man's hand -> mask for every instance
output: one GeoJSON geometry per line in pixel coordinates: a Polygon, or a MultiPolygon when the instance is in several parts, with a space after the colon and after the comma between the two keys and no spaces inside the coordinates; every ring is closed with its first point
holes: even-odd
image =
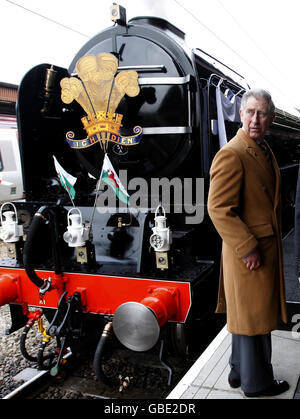
{"type": "MultiPolygon", "coordinates": [[[[246,266],[249,270],[254,270],[258,269],[261,265],[261,259],[260,254],[258,250],[254,250],[251,254],[246,257],[242,258],[242,259],[246,266]]],[[[300,278],[299,279],[300,281],[300,278]]]]}

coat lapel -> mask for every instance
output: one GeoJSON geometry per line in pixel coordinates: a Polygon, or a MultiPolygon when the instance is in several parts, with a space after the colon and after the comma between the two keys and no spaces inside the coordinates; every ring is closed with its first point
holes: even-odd
{"type": "Polygon", "coordinates": [[[273,191],[272,196],[272,200],[274,200],[274,207],[279,198],[279,192],[278,176],[279,176],[277,164],[274,156],[272,152],[268,146],[272,157],[272,162],[273,168],[272,168],[263,152],[259,146],[249,137],[246,134],[241,128],[238,132],[238,136],[240,137],[244,144],[245,148],[248,153],[257,163],[263,170],[265,174],[265,177],[269,192],[273,191]]]}
{"type": "Polygon", "coordinates": [[[247,150],[250,155],[256,160],[267,174],[273,178],[273,173],[272,168],[263,152],[258,145],[254,142],[253,143],[255,144],[247,145],[247,150]]]}
{"type": "Polygon", "coordinates": [[[269,147],[272,158],[272,162],[274,170],[275,186],[275,191],[274,206],[275,210],[278,206],[280,201],[280,196],[281,178],[279,168],[275,157],[272,151],[269,147]]]}

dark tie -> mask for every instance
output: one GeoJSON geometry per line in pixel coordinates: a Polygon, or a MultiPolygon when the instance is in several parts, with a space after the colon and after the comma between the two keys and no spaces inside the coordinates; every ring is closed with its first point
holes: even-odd
{"type": "Polygon", "coordinates": [[[257,143],[263,152],[267,159],[270,165],[272,166],[272,159],[271,154],[269,149],[265,143],[265,142],[261,141],[263,142],[257,142],[257,143]]]}

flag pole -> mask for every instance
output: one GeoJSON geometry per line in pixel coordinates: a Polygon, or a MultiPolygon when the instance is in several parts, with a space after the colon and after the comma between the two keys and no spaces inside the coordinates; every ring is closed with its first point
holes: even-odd
{"type": "Polygon", "coordinates": [[[65,182],[65,188],[67,191],[72,204],[75,209],[75,205],[70,193],[68,188],[65,182]]]}
{"type": "MultiPolygon", "coordinates": [[[[103,173],[103,170],[105,158],[107,154],[108,148],[108,134],[109,133],[105,132],[105,141],[103,138],[103,145],[99,138],[99,133],[97,133],[97,137],[100,144],[100,148],[102,149],[104,156],[102,166],[101,173],[97,186],[95,199],[93,208],[90,221],[90,225],[91,227],[93,222],[95,211],[96,205],[100,188],[101,181],[103,173]]],[[[110,89],[107,105],[106,110],[106,115],[109,111],[109,108],[113,89],[114,87],[115,81],[115,77],[113,77],[110,89]]],[[[95,114],[96,114],[91,100],[84,84],[83,82],[83,84],[84,88],[89,99],[93,110],[95,114]]]]}
{"type": "MultiPolygon", "coordinates": [[[[96,194],[94,204],[90,221],[90,225],[91,227],[93,222],[95,211],[96,205],[99,192],[100,188],[101,181],[103,173],[104,161],[105,157],[107,154],[106,152],[104,155],[102,166],[100,177],[97,183],[96,194]]],[[[91,229],[90,230],[91,232],[91,229]]]]}
{"type": "MultiPolygon", "coordinates": [[[[75,184],[77,179],[75,178],[71,175],[67,173],[64,169],[59,163],[54,155],[53,156],[55,169],[59,180],[61,185],[67,192],[74,208],[75,208],[75,206],[67,181],[69,182],[73,189],[74,184],[75,184]]],[[[75,197],[75,192],[74,195],[75,197]]]]}

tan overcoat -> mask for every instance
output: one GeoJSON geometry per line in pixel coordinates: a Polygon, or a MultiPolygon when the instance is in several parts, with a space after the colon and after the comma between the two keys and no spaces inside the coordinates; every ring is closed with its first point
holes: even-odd
{"type": "Polygon", "coordinates": [[[234,334],[252,335],[265,334],[277,328],[280,315],[283,321],[287,322],[285,298],[280,218],[280,173],[274,156],[272,153],[273,169],[261,149],[241,128],[235,137],[217,153],[212,163],[210,187],[208,202],[208,212],[215,226],[223,241],[219,291],[217,312],[227,312],[227,329],[234,334]],[[241,259],[252,251],[258,247],[262,257],[262,266],[256,270],[250,271],[241,259]]]}

